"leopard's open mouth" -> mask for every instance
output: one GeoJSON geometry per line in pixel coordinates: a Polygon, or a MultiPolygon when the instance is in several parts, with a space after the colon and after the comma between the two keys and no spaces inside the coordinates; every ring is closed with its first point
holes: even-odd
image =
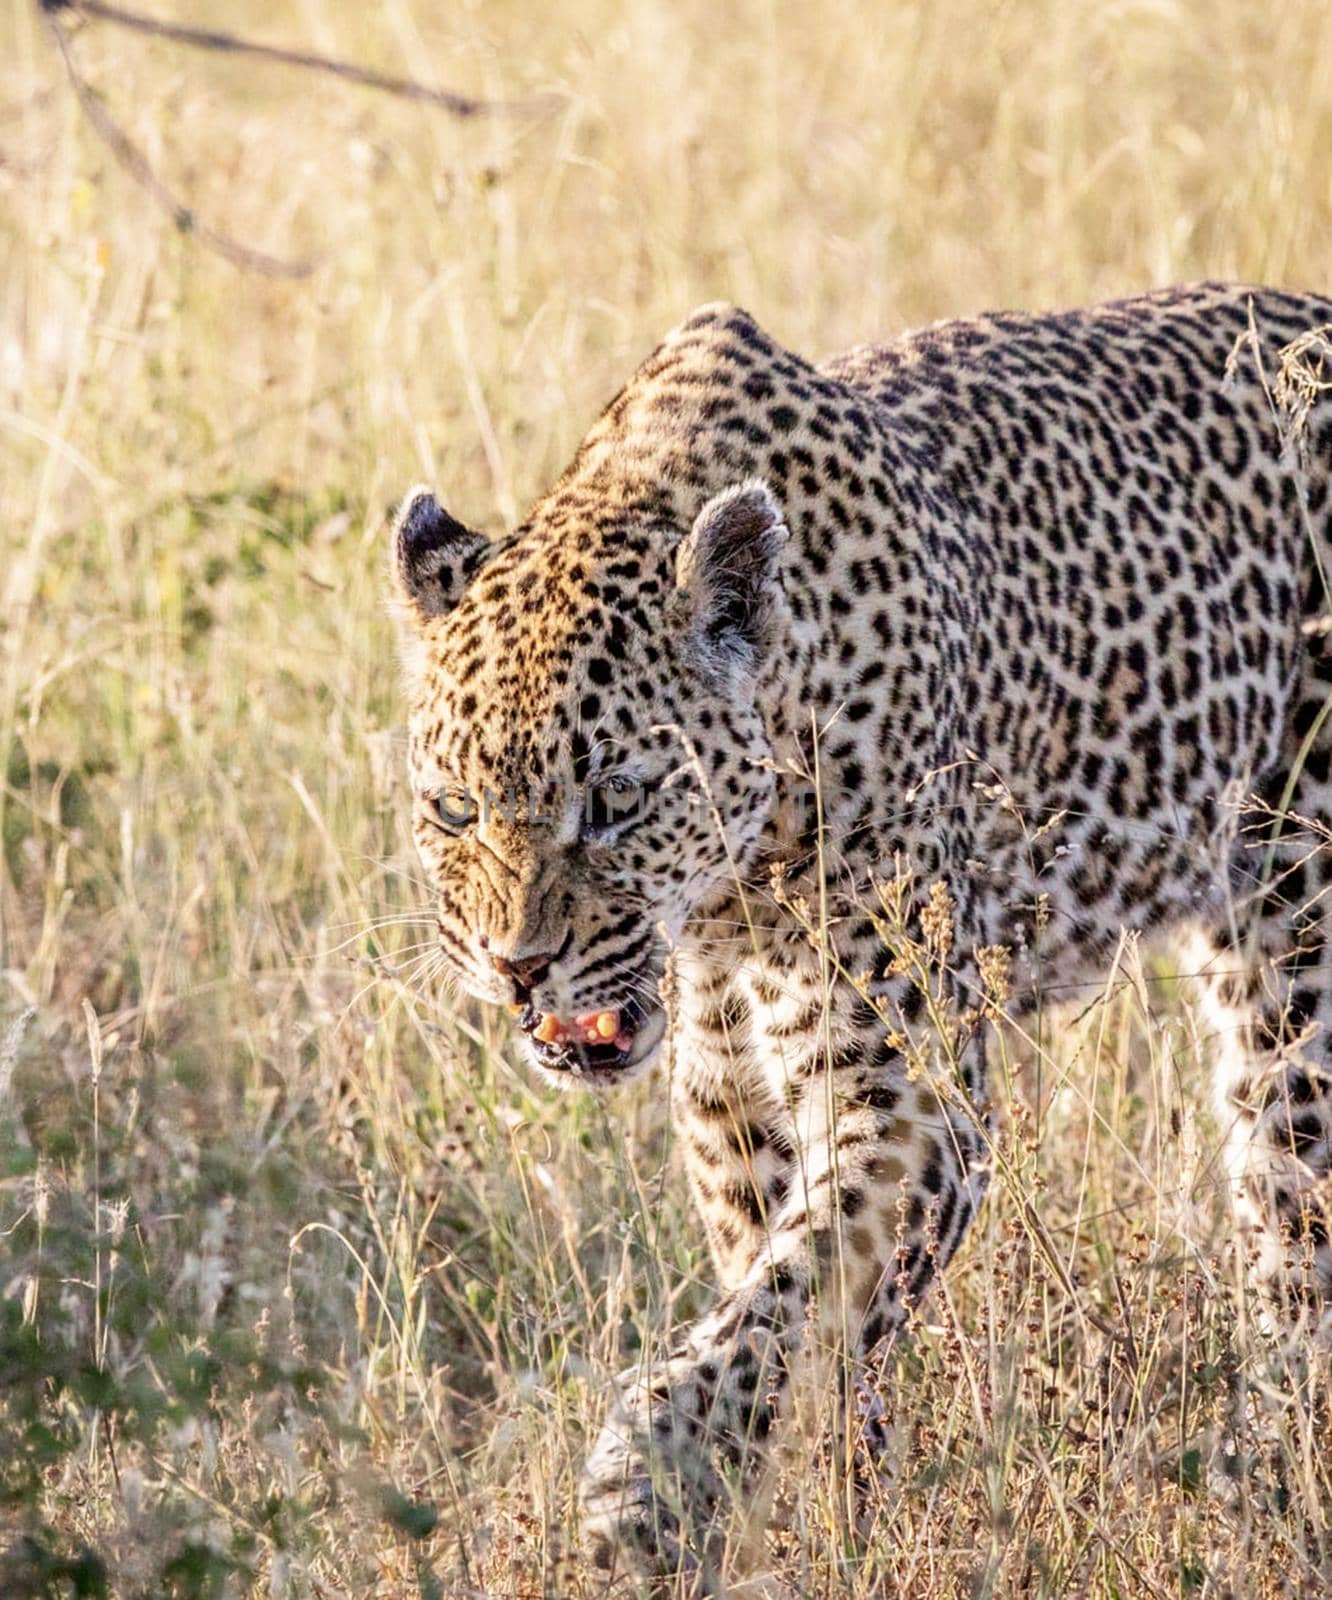
{"type": "Polygon", "coordinates": [[[625,1005],[577,1014],[569,1019],[562,1019],[528,1005],[520,1010],[519,1025],[530,1041],[539,1064],[549,1070],[577,1075],[618,1073],[645,1061],[660,1043],[667,1021],[662,1008],[646,1009],[640,1002],[631,999],[625,1005]]]}

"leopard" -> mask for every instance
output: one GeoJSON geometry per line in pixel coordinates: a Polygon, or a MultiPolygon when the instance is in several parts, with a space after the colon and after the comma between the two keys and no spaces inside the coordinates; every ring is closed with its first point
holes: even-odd
{"type": "Polygon", "coordinates": [[[1060,312],[1002,312],[948,320],[815,362],[790,351],[736,305],[705,304],[668,333],[594,422],[565,470],[513,530],[491,536],[447,512],[430,486],[410,490],[391,524],[390,583],[401,638],[414,841],[430,888],[439,952],[468,996],[511,1009],[536,1073],[561,1089],[607,1094],[657,1070],[719,1284],[711,1310],[619,1380],[578,1490],[581,1550],[608,1585],[671,1582],[700,1595],[723,1584],[728,1515],[761,1499],[814,1354],[834,1350],[873,1450],[885,1364],[978,1213],[995,1160],[993,1036],[1053,996],[1097,985],[1125,936],[1176,950],[1211,1040],[1221,1178],[1264,1305],[1312,1349],[1326,1333],[1332,1301],[1332,961],[1327,953],[1332,824],[1332,391],[1322,372],[1332,300],[1304,292],[1209,281],[1060,312]],[[1303,349],[1305,383],[1280,382],[1303,349]]]}

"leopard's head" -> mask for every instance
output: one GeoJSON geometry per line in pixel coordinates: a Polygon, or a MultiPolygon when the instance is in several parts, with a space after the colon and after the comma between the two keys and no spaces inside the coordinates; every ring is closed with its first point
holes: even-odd
{"type": "Polygon", "coordinates": [[[779,573],[786,532],[780,507],[764,484],[752,479],[711,497],[694,516],[676,518],[673,498],[596,474],[557,486],[513,536],[493,544],[453,519],[425,488],[408,495],[394,526],[391,563],[409,696],[409,754],[416,845],[436,895],[438,935],[448,966],[471,995],[517,1008],[536,1063],[559,1083],[611,1087],[647,1067],[660,1048],[666,1021],[658,987],[668,950],[696,912],[746,871],[773,803],[772,754],[757,691],[786,618],[779,573]]]}

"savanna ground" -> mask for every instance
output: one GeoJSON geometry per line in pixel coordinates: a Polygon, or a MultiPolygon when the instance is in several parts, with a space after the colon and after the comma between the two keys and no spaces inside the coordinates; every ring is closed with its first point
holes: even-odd
{"type": "MultiPolygon", "coordinates": [[[[265,252],[314,262],[299,282],[237,269],[160,213],[90,132],[34,7],[6,0],[0,15],[0,480],[4,540],[0,738],[0,1595],[560,1595],[581,1585],[555,1558],[607,1381],[659,1329],[707,1303],[710,1272],[652,1084],[609,1106],[537,1088],[499,1015],[446,1000],[433,982],[406,826],[394,652],[382,602],[384,511],[409,481],[435,480],[459,516],[501,529],[561,465],[589,419],[660,333],[697,301],[727,295],[809,354],[990,305],[1052,306],[1208,274],[1327,289],[1332,268],[1332,13],[1323,0],[1097,0],[838,0],[608,0],[235,4],[223,25],[496,98],[555,97],[545,108],[468,120],[279,67],[196,52],[64,16],[79,66],[197,218],[265,252]]],[[[843,1536],[837,1485],[817,1463],[795,1461],[783,1489],[786,1531],[762,1559],[783,1596],[1296,1595],[1327,1590],[1332,1459],[1312,1397],[1262,1335],[1236,1265],[1203,1090],[1208,1054],[1180,986],[1129,947],[1071,1038],[1031,1040],[998,1079],[1005,1175],[898,1369],[899,1461],[868,1548],[843,1536]]],[[[171,14],[218,24],[200,0],[171,14]]]]}

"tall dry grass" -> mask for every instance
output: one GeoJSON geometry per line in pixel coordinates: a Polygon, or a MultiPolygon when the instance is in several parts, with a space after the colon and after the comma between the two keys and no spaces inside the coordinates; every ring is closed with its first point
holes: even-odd
{"type": "MultiPolygon", "coordinates": [[[[5,511],[0,699],[0,1507],[0,1593],[143,1595],[561,1594],[554,1553],[607,1380],[653,1330],[706,1304],[710,1274],[652,1086],[611,1107],[539,1092],[494,1014],[445,1005],[419,981],[421,891],[406,844],[394,657],[381,603],[382,513],[404,484],[426,476],[469,521],[502,528],[559,468],[593,413],[660,333],[697,301],[728,295],[811,354],[986,305],[1050,306],[1207,274],[1327,288],[1332,250],[1332,13],[1321,0],[844,4],[640,0],[228,7],[224,24],[497,97],[555,93],[543,116],[460,121],[323,80],[68,22],[81,68],[198,217],[258,248],[316,263],[300,283],[240,273],[170,225],[88,132],[32,5],[6,0],[0,29],[0,499],[5,511]]],[[[1036,1040],[1040,1073],[1000,1070],[1011,1168],[897,1371],[899,1460],[868,1549],[844,1536],[837,1482],[799,1461],[784,1484],[784,1532],[765,1558],[787,1595],[1296,1595],[1328,1585],[1329,1456],[1319,1422],[1257,1332],[1231,1258],[1189,998],[1130,950],[1071,1041],[1036,1040]],[[1080,1312],[1099,1305],[1132,1338],[1111,1341],[1080,1312]]]]}

